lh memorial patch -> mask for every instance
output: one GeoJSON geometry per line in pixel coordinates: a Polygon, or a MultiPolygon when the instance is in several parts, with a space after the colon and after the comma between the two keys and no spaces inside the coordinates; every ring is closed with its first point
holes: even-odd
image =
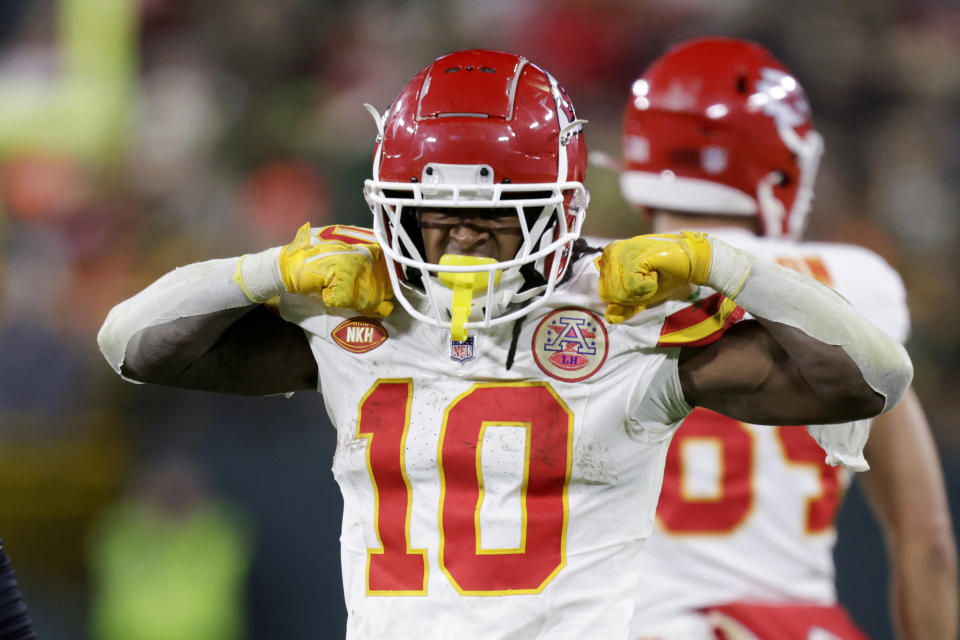
{"type": "Polygon", "coordinates": [[[607,333],[604,324],[596,315],[582,308],[564,308],[552,312],[541,321],[534,332],[532,346],[535,361],[542,371],[553,378],[568,382],[575,382],[586,379],[595,373],[604,364],[608,351],[607,333]]]}

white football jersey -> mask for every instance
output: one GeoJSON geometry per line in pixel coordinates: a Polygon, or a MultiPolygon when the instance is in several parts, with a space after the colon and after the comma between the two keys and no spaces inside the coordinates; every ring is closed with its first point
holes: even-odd
{"type": "MultiPolygon", "coordinates": [[[[281,298],[281,315],[304,328],[319,366],[321,390],[338,438],[333,470],[343,494],[342,565],[350,638],[411,640],[627,638],[634,603],[643,541],[651,532],[669,438],[690,409],[682,396],[677,373],[677,348],[658,348],[666,326],[683,331],[682,321],[666,322],[679,303],[648,309],[622,325],[606,325],[597,292],[598,274],[593,255],[572,264],[573,276],[558,288],[548,304],[527,315],[516,334],[511,324],[471,335],[472,343],[451,343],[449,332],[414,321],[399,305],[387,319],[374,321],[331,310],[312,298],[288,295],[281,298]],[[510,368],[506,366],[513,341],[515,354],[510,368]]],[[[718,302],[716,312],[695,319],[700,331],[723,331],[735,306],[718,302]]]]}
{"type": "MultiPolygon", "coordinates": [[[[668,640],[714,639],[698,609],[734,601],[794,602],[800,600],[826,605],[835,604],[833,549],[835,541],[834,517],[850,477],[848,470],[827,465],[822,451],[804,428],[750,425],[698,408],[683,423],[670,445],[655,527],[641,558],[638,597],[630,638],[668,640]]],[[[834,287],[864,316],[894,338],[904,342],[910,329],[902,279],[882,258],[863,248],[839,244],[801,243],[764,238],[733,230],[709,233],[740,248],[816,278],[834,287]]]]}

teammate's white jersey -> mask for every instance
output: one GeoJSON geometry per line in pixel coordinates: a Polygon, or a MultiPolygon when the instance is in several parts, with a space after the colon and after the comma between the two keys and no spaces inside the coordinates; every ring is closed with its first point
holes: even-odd
{"type": "MultiPolygon", "coordinates": [[[[811,602],[831,606],[836,600],[832,550],[835,542],[834,515],[849,479],[850,472],[824,464],[824,453],[803,428],[748,425],[698,408],[683,422],[670,447],[655,527],[641,558],[638,597],[630,638],[685,639],[714,638],[698,609],[735,601],[811,602]]],[[[901,278],[879,256],[863,248],[838,244],[800,243],[758,237],[738,230],[709,233],[760,257],[773,260],[830,284],[869,320],[902,343],[909,334],[909,318],[901,278]]]]}
{"type": "MultiPolygon", "coordinates": [[[[305,330],[319,366],[321,391],[339,436],[333,469],[343,494],[342,557],[349,637],[392,640],[626,638],[634,604],[642,543],[651,531],[669,438],[690,409],[682,396],[677,373],[677,348],[657,348],[668,315],[683,304],[660,305],[618,326],[604,323],[594,255],[573,263],[573,276],[558,288],[548,305],[526,316],[515,338],[510,324],[474,335],[475,344],[451,344],[448,332],[412,320],[400,307],[379,323],[328,309],[311,298],[288,295],[281,299],[281,314],[305,330]],[[512,340],[516,343],[512,366],[506,367],[512,340]]],[[[716,332],[732,318],[729,304],[708,319],[716,332]]]]}

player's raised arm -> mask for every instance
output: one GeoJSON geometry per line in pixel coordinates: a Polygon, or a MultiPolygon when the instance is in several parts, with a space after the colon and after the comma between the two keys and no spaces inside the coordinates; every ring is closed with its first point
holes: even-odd
{"type": "Polygon", "coordinates": [[[321,297],[327,306],[354,309],[367,316],[385,316],[392,310],[391,291],[379,247],[373,243],[352,245],[313,237],[308,224],[303,226],[291,244],[236,258],[212,260],[178,268],[112,309],[98,335],[99,348],[115,371],[131,380],[193,389],[253,395],[261,395],[316,388],[318,370],[303,330],[267,310],[260,304],[284,292],[321,297]]]}
{"type": "Polygon", "coordinates": [[[705,235],[686,232],[677,235],[641,236],[612,243],[604,250],[599,293],[607,303],[607,320],[620,323],[651,303],[664,299],[673,289],[690,283],[709,286],[725,294],[759,320],[740,324],[711,346],[683,350],[679,372],[684,395],[691,404],[706,407],[737,419],[760,424],[832,423],[874,416],[895,406],[912,379],[912,365],[903,347],[864,319],[837,293],[816,281],[746,253],[705,235]]]}
{"type": "Polygon", "coordinates": [[[872,467],[870,471],[858,475],[858,480],[884,532],[891,568],[891,605],[899,637],[903,640],[949,640],[957,637],[958,588],[957,583],[957,556],[943,476],[935,445],[923,410],[915,393],[910,390],[897,407],[875,420],[865,450],[872,467]]]}

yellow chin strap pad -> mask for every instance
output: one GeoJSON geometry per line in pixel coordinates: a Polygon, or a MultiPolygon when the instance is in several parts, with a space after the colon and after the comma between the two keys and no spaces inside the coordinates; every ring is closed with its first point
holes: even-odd
{"type": "MultiPolygon", "coordinates": [[[[467,339],[467,332],[464,327],[471,311],[474,292],[480,293],[486,291],[489,277],[488,272],[472,272],[462,273],[438,271],[438,278],[441,284],[453,290],[451,330],[451,336],[453,340],[462,341],[467,339]]],[[[478,266],[494,264],[498,261],[492,258],[449,254],[444,254],[439,261],[439,266],[478,266]]],[[[499,270],[494,272],[494,285],[499,284],[501,273],[499,270]]]]}

